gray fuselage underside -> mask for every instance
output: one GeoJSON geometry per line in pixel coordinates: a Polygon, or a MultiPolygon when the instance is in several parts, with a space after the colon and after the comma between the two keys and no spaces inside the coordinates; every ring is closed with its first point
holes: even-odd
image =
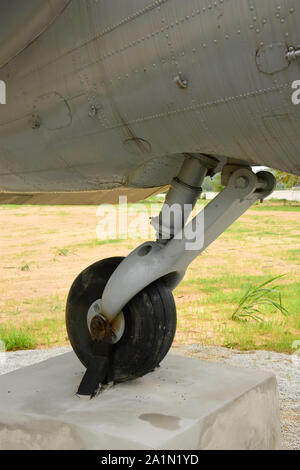
{"type": "MultiPolygon", "coordinates": [[[[292,103],[292,82],[300,79],[300,59],[289,63],[286,58],[287,47],[300,45],[300,2],[293,0],[282,2],[271,0],[226,0],[214,2],[207,0],[72,0],[41,34],[0,68],[0,78],[7,84],[7,105],[0,105],[0,190],[18,193],[85,191],[127,187],[149,188],[167,185],[180,167],[184,153],[203,154],[226,157],[231,162],[240,161],[267,166],[300,175],[300,107],[292,103]],[[180,88],[180,79],[188,82],[187,88],[180,88]]],[[[0,22],[5,21],[5,5],[2,11],[0,22]]]]}

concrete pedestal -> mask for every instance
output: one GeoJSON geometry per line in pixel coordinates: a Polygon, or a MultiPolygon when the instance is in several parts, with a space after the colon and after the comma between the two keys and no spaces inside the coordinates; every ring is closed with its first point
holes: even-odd
{"type": "Polygon", "coordinates": [[[272,374],[263,371],[235,368],[178,356],[169,355],[159,369],[143,378],[107,389],[93,400],[76,396],[75,393],[85,370],[72,352],[35,365],[18,370],[0,377],[0,449],[85,449],[108,450],[162,449],[166,450],[229,449],[276,449],[280,447],[279,403],[276,379],[272,374]]]}

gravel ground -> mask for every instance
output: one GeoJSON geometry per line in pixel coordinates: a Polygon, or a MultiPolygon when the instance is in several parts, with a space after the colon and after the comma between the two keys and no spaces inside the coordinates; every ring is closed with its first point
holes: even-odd
{"type": "Polygon", "coordinates": [[[72,349],[69,347],[61,347],[63,348],[58,348],[43,350],[32,350],[20,351],[4,353],[0,353],[0,375],[3,374],[8,373],[20,368],[32,365],[36,363],[41,362],[56,356],[69,352],[72,349]]]}
{"type": "MultiPolygon", "coordinates": [[[[276,375],[278,383],[280,398],[283,447],[287,449],[300,450],[300,357],[264,351],[255,351],[247,353],[220,347],[204,347],[196,345],[172,348],[174,353],[215,362],[223,362],[229,365],[234,366],[248,368],[257,368],[272,372],[276,375]]],[[[22,367],[30,365],[70,351],[69,347],[45,350],[21,351],[7,353],[4,355],[0,353],[0,374],[4,374],[22,367]]]]}

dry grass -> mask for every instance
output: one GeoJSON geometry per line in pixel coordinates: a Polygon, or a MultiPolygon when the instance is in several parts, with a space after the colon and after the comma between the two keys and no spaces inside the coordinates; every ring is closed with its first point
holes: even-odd
{"type": "MultiPolygon", "coordinates": [[[[300,319],[300,215],[299,206],[282,206],[282,212],[278,204],[269,203],[263,208],[257,205],[236,223],[200,257],[191,266],[184,281],[175,291],[178,308],[178,330],[175,342],[179,344],[186,343],[233,346],[242,349],[260,348],[291,352],[293,340],[299,339],[300,319]],[[286,278],[280,281],[284,305],[292,314],[288,320],[278,313],[267,310],[263,324],[248,322],[244,324],[233,322],[230,318],[240,298],[250,285],[256,285],[270,278],[286,273],[286,278]]],[[[66,345],[67,340],[64,322],[64,307],[67,294],[71,284],[80,271],[97,260],[112,256],[125,256],[143,240],[112,240],[96,242],[96,227],[98,220],[95,207],[56,207],[0,206],[1,235],[0,240],[1,263],[0,268],[0,338],[20,330],[27,335],[34,347],[66,345]]],[[[17,343],[10,349],[17,349],[17,343]]]]}

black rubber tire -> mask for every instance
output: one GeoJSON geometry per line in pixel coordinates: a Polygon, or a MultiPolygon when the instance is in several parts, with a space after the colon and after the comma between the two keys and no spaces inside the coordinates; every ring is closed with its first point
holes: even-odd
{"type": "MultiPolygon", "coordinates": [[[[122,382],[140,377],[152,371],[157,367],[168,352],[172,344],[176,330],[176,307],[172,293],[160,279],[147,287],[130,301],[123,310],[125,321],[125,331],[120,341],[114,345],[110,372],[109,376],[116,382],[122,382]]],[[[72,286],[68,297],[66,311],[66,323],[68,335],[72,346],[80,361],[87,367],[91,355],[101,355],[101,344],[97,343],[96,349],[87,325],[87,312],[92,303],[101,297],[107,282],[114,271],[124,258],[117,257],[105,259],[94,264],[86,269],[77,277],[72,286]]]]}

